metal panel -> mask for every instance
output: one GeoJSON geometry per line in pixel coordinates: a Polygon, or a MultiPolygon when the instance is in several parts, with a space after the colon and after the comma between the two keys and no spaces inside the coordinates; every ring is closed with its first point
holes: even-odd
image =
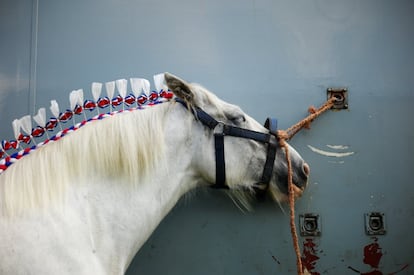
{"type": "MultiPolygon", "coordinates": [[[[62,1],[39,1],[38,7],[17,1],[2,2],[0,11],[1,55],[1,125],[10,125],[11,115],[22,115],[30,109],[47,106],[50,99],[57,99],[65,106],[69,90],[88,87],[92,81],[107,81],[123,77],[140,76],[149,78],[160,71],[170,71],[186,79],[202,83],[221,97],[240,106],[259,121],[270,115],[279,117],[281,127],[286,128],[305,116],[308,105],[323,103],[328,87],[347,87],[349,109],[325,114],[313,124],[312,129],[298,134],[291,142],[309,163],[312,171],[309,189],[297,205],[298,214],[314,213],[320,218],[321,236],[300,237],[305,262],[314,274],[348,274],[370,272],[413,274],[414,191],[411,184],[414,159],[414,131],[412,125],[414,94],[414,16],[414,1],[278,1],[262,0],[220,1],[216,0],[176,1],[62,1]],[[386,235],[366,235],[366,213],[382,213],[386,226],[386,235]],[[36,80],[34,108],[28,108],[29,96],[28,77],[33,71],[30,54],[37,45],[37,62],[32,79],[36,80]],[[343,152],[352,152],[350,156],[339,157],[343,152]],[[10,100],[19,102],[17,110],[10,100]]],[[[241,213],[221,191],[199,190],[185,197],[163,222],[136,257],[127,274],[285,274],[295,273],[295,262],[288,223],[288,215],[269,202],[257,204],[253,213],[241,213]]]]}
{"type": "Polygon", "coordinates": [[[32,13],[33,5],[31,1],[0,1],[0,32],[1,36],[0,43],[0,102],[1,138],[9,139],[13,137],[11,129],[11,123],[12,119],[28,114],[30,110],[31,97],[30,96],[31,73],[32,68],[31,63],[33,55],[32,54],[32,13]]]}

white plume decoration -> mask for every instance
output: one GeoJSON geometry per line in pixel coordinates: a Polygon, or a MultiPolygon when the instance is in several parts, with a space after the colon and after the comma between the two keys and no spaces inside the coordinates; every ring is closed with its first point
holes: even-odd
{"type": "Polygon", "coordinates": [[[51,100],[51,104],[50,109],[51,113],[53,114],[55,118],[58,118],[59,116],[59,106],[56,100],[51,100]]]}
{"type": "Polygon", "coordinates": [[[156,91],[159,92],[163,90],[167,91],[168,90],[165,80],[164,73],[162,73],[154,75],[154,83],[156,91]]]}
{"type": "Polygon", "coordinates": [[[74,90],[69,94],[70,108],[72,111],[75,108],[77,100],[77,92],[78,91],[74,90]]]}
{"type": "Polygon", "coordinates": [[[95,102],[97,102],[101,94],[102,88],[102,83],[94,82],[92,84],[92,94],[95,102]]]}
{"type": "Polygon", "coordinates": [[[35,116],[33,116],[33,119],[39,126],[44,127],[45,127],[46,123],[46,109],[44,108],[40,108],[35,116]]]}
{"type": "Polygon", "coordinates": [[[141,78],[130,78],[130,82],[132,91],[135,97],[137,97],[142,93],[143,87],[142,83],[143,83],[141,78]]]}
{"type": "Polygon", "coordinates": [[[21,123],[19,119],[14,119],[12,123],[12,126],[15,139],[17,140],[20,134],[21,124],[21,123]]]}
{"type": "Polygon", "coordinates": [[[141,78],[131,78],[130,81],[132,90],[134,95],[137,97],[141,95],[143,93],[147,95],[149,95],[150,91],[150,83],[148,80],[141,78]]]}
{"type": "Polygon", "coordinates": [[[82,106],[83,102],[83,90],[81,89],[77,90],[75,90],[70,93],[69,98],[70,102],[70,106],[71,110],[74,110],[76,106],[77,105],[82,106]]]}
{"type": "Polygon", "coordinates": [[[146,95],[149,95],[150,93],[150,82],[146,79],[141,79],[142,83],[143,91],[146,95]]]}
{"type": "Polygon", "coordinates": [[[107,94],[110,100],[114,97],[115,87],[115,82],[113,81],[109,82],[107,82],[105,83],[106,89],[107,94]]]}
{"type": "Polygon", "coordinates": [[[20,125],[22,130],[29,135],[31,134],[32,128],[32,123],[31,116],[29,115],[27,115],[20,118],[20,125]]]}
{"type": "Polygon", "coordinates": [[[116,80],[116,86],[118,90],[119,95],[123,98],[125,98],[127,93],[127,85],[128,81],[125,79],[118,79],[120,80],[116,80]]]}

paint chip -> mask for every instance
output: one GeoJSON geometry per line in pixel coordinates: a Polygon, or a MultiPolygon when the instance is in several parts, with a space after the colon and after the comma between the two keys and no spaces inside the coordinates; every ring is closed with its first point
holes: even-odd
{"type": "Polygon", "coordinates": [[[330,144],[326,145],[328,147],[332,149],[339,150],[344,150],[349,148],[349,146],[343,145],[328,145],[330,144]]]}
{"type": "MultiPolygon", "coordinates": [[[[321,155],[327,156],[330,157],[337,157],[337,158],[349,156],[354,154],[356,152],[335,152],[322,150],[314,147],[310,145],[307,145],[312,151],[321,155]]],[[[331,146],[333,146],[332,144],[331,146]]]]}

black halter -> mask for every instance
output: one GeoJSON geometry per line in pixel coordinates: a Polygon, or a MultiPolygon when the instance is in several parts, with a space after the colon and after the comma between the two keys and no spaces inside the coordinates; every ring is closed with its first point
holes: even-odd
{"type": "MultiPolygon", "coordinates": [[[[268,186],[273,173],[273,168],[278,144],[276,130],[277,132],[277,120],[273,118],[267,118],[267,119],[264,125],[269,131],[269,133],[264,133],[225,124],[216,120],[199,107],[195,107],[193,113],[198,120],[214,132],[215,144],[216,170],[216,181],[212,188],[223,188],[228,189],[226,182],[225,156],[224,153],[224,137],[227,136],[237,137],[249,139],[268,144],[266,161],[263,170],[262,177],[259,183],[255,186],[261,190],[265,190],[268,186]]],[[[188,108],[187,104],[181,98],[176,98],[176,101],[188,108]]]]}

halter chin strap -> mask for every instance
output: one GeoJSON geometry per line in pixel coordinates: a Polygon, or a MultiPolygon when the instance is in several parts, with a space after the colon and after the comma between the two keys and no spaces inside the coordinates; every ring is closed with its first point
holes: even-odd
{"type": "MultiPolygon", "coordinates": [[[[221,188],[228,189],[226,182],[225,153],[224,155],[224,137],[229,136],[249,139],[268,144],[266,161],[264,166],[261,180],[257,183],[255,187],[260,190],[266,190],[272,177],[275,158],[278,145],[277,137],[276,133],[277,129],[277,120],[273,118],[268,118],[264,125],[269,131],[269,133],[264,133],[238,127],[220,122],[215,119],[199,107],[194,107],[193,113],[200,122],[214,132],[215,144],[216,172],[216,181],[212,188],[221,188]]],[[[176,97],[176,101],[180,103],[188,109],[186,102],[176,97]]]]}

